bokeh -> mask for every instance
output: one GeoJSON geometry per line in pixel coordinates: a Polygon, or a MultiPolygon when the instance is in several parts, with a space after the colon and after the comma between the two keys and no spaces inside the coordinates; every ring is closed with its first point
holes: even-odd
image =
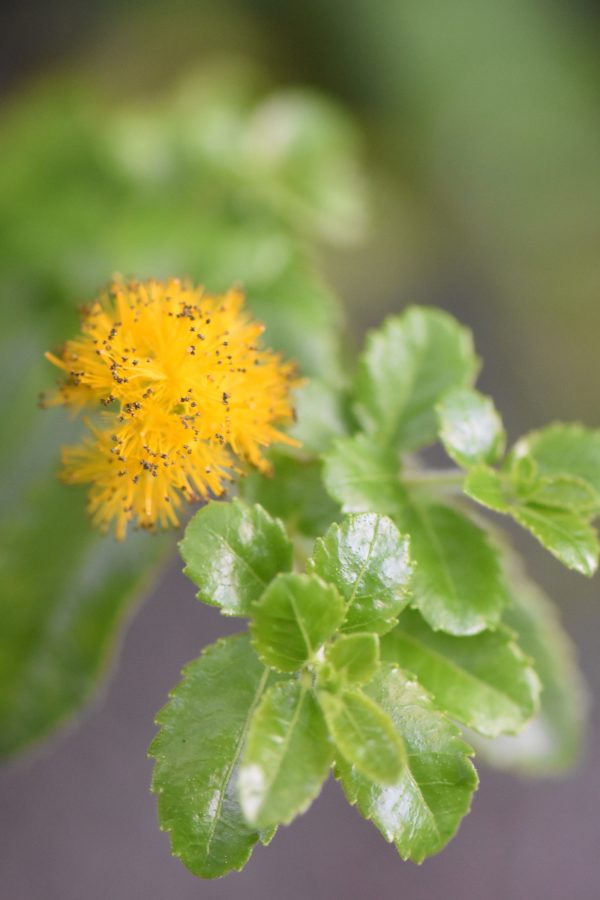
{"type": "Polygon", "coordinates": [[[0,130],[0,283],[2,306],[3,553],[14,560],[2,582],[3,628],[19,637],[30,661],[49,632],[51,651],[66,660],[67,685],[43,663],[15,670],[13,659],[0,658],[0,677],[17,670],[15,699],[25,710],[17,729],[1,741],[18,748],[36,718],[43,734],[72,711],[112,654],[118,667],[82,720],[1,773],[2,894],[14,900],[272,898],[453,897],[499,900],[595,900],[600,892],[598,723],[600,610],[598,584],[564,572],[527,538],[514,535],[531,571],[559,606],[590,686],[592,721],[580,767],[560,780],[525,781],[481,767],[482,786],[457,839],[437,858],[418,868],[400,860],[374,829],[349,810],[332,782],[310,812],[257,852],[244,873],[215,884],[198,882],[170,857],[168,839],[158,831],[146,749],[154,730],[152,721],[184,663],[229,627],[217,614],[197,604],[175,561],[144,599],[117,650],[113,628],[126,612],[110,598],[124,590],[132,556],[150,571],[160,551],[141,542],[115,552],[86,531],[81,498],[66,501],[52,477],[69,420],[56,424],[34,407],[37,392],[52,383],[42,352],[76,328],[76,305],[90,299],[115,270],[142,276],[190,275],[217,291],[241,279],[257,312],[266,319],[274,342],[298,359],[306,370],[336,382],[341,358],[351,356],[366,328],[410,302],[440,305],[471,326],[485,364],[479,384],[495,397],[512,438],[551,420],[577,420],[599,427],[600,247],[600,9],[592,3],[531,0],[402,0],[303,0],[265,0],[42,4],[31,1],[7,10],[0,57],[3,97],[0,130]],[[88,598],[95,628],[105,629],[101,651],[81,667],[90,622],[51,605],[57,589],[76,591],[90,563],[110,579],[88,598]],[[47,595],[49,612],[32,625],[34,590],[47,595]],[[64,535],[80,568],[65,576],[64,535]],[[20,548],[34,534],[37,554],[33,563],[20,548]]]}

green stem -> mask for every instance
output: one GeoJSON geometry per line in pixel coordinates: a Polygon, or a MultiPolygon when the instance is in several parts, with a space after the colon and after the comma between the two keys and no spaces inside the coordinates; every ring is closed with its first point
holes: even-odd
{"type": "Polygon", "coordinates": [[[404,484],[412,486],[432,486],[454,490],[462,487],[465,475],[463,471],[457,468],[451,468],[447,469],[413,470],[405,470],[401,477],[404,484]]]}

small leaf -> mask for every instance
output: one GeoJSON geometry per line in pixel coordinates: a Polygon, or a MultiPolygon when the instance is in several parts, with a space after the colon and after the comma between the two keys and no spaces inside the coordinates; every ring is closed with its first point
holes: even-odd
{"type": "Polygon", "coordinates": [[[169,702],[156,717],[161,727],[148,752],[156,760],[152,788],[157,795],[161,828],[170,832],[172,851],[195,875],[206,878],[216,878],[245,865],[260,834],[246,823],[236,796],[237,768],[252,716],[270,680],[276,678],[263,667],[253,650],[247,636],[238,635],[224,639],[207,648],[200,657],[185,668],[182,681],[173,692],[169,702]]]}
{"type": "Polygon", "coordinates": [[[324,457],[325,462],[323,476],[326,488],[332,497],[341,503],[345,512],[376,512],[393,516],[404,501],[405,493],[399,482],[399,465],[396,453],[393,449],[376,444],[366,434],[357,434],[351,438],[341,439],[335,442],[332,448],[324,457]]]}
{"type": "Polygon", "coordinates": [[[434,309],[411,307],[400,316],[388,319],[381,329],[369,335],[360,362],[355,388],[356,414],[364,429],[405,450],[413,450],[434,441],[437,434],[435,407],[445,393],[452,388],[470,386],[473,382],[480,366],[474,353],[471,334],[446,313],[434,309]]]}
{"type": "Polygon", "coordinates": [[[491,399],[472,389],[466,388],[457,388],[445,394],[436,407],[440,429],[439,436],[449,456],[460,465],[467,468],[478,463],[495,462],[504,452],[506,438],[502,422],[491,399]]]}
{"type": "Polygon", "coordinates": [[[485,506],[497,512],[508,512],[511,504],[511,498],[507,493],[505,480],[496,470],[482,464],[473,467],[467,474],[463,487],[464,492],[470,497],[485,506]]]}
{"type": "Polygon", "coordinates": [[[337,673],[341,673],[348,684],[361,684],[367,682],[374,674],[379,664],[379,641],[377,635],[366,633],[356,633],[349,635],[342,635],[328,648],[326,659],[333,667],[337,673]]]}
{"type": "Polygon", "coordinates": [[[334,585],[327,584],[315,575],[280,574],[269,586],[253,609],[254,619],[250,625],[253,643],[265,664],[279,670],[291,672],[296,671],[313,659],[323,644],[334,634],[344,618],[344,602],[334,585]]]}
{"type": "Polygon", "coordinates": [[[334,693],[326,691],[319,692],[319,698],[330,733],[339,752],[346,761],[364,775],[377,783],[392,784],[399,778],[406,763],[406,751],[402,740],[395,730],[390,716],[379,707],[376,702],[357,689],[334,693]]]}
{"type": "Polygon", "coordinates": [[[251,507],[236,499],[230,503],[214,501],[200,510],[189,523],[179,548],[186,565],[184,573],[199,586],[198,598],[209,604],[219,606],[225,615],[250,615],[250,607],[277,573],[290,570],[292,563],[292,546],[280,522],[271,518],[258,504],[251,507]]]}
{"type": "Polygon", "coordinates": [[[409,539],[401,535],[390,518],[371,513],[346,517],[340,525],[334,524],[323,538],[316,541],[312,557],[308,562],[308,569],[336,586],[346,601],[346,617],[342,627],[345,632],[362,631],[385,632],[393,626],[398,615],[408,602],[408,586],[412,572],[409,554],[409,539]]]}
{"type": "Polygon", "coordinates": [[[593,515],[598,509],[598,495],[592,486],[581,478],[567,475],[556,475],[558,476],[542,477],[530,491],[528,502],[540,506],[556,508],[585,515],[593,515]]]}
{"type": "Polygon", "coordinates": [[[570,513],[528,506],[513,509],[512,513],[515,520],[525,527],[558,559],[566,566],[591,578],[597,569],[600,550],[596,530],[583,519],[570,513]]]}
{"type": "Polygon", "coordinates": [[[401,857],[418,863],[441,850],[455,834],[462,818],[469,810],[472,795],[478,784],[476,772],[468,757],[472,754],[471,748],[461,740],[458,728],[433,708],[430,699],[419,685],[396,667],[386,666],[381,668],[367,689],[369,694],[391,718],[397,734],[406,746],[407,763],[396,782],[388,786],[377,785],[363,777],[356,768],[341,759],[336,764],[336,772],[349,802],[356,805],[363,816],[373,822],[387,840],[394,843],[401,857]]]}
{"type": "Polygon", "coordinates": [[[478,748],[492,764],[521,771],[528,775],[549,775],[559,773],[573,765],[580,756],[587,709],[587,702],[584,679],[577,665],[575,648],[561,624],[556,608],[537,585],[528,578],[515,554],[510,554],[508,576],[512,602],[506,613],[506,623],[516,631],[520,646],[531,656],[542,685],[540,712],[518,736],[482,742],[478,748]]]}
{"type": "Polygon", "coordinates": [[[432,628],[458,635],[472,635],[496,625],[507,600],[506,586],[496,550],[492,547],[486,533],[458,511],[446,506],[425,503],[412,498],[397,521],[402,530],[411,535],[411,555],[416,564],[412,587],[412,605],[417,607],[432,628]]]}
{"type": "Polygon", "coordinates": [[[317,460],[308,461],[278,453],[272,453],[271,458],[273,465],[273,474],[268,476],[255,472],[240,481],[240,490],[247,501],[261,504],[271,515],[284,520],[288,529],[312,537],[322,534],[339,515],[339,507],[328,495],[323,488],[322,473],[322,464],[317,460]]]}
{"type": "Polygon", "coordinates": [[[385,661],[395,663],[415,674],[422,685],[431,695],[437,707],[446,712],[455,719],[487,736],[495,736],[501,733],[518,733],[536,711],[539,694],[539,681],[527,658],[512,639],[512,635],[503,628],[468,637],[456,637],[433,631],[416,612],[405,611],[402,615],[398,626],[382,640],[382,657],[385,661]]]}
{"type": "Polygon", "coordinates": [[[542,430],[530,433],[517,442],[511,454],[517,459],[526,456],[532,457],[537,464],[540,474],[549,476],[560,475],[569,475],[586,481],[595,491],[598,496],[598,504],[600,508],[600,430],[589,429],[576,424],[554,424],[542,430]]]}
{"type": "Polygon", "coordinates": [[[238,790],[244,815],[250,824],[263,829],[290,822],[295,816],[305,811],[319,792],[329,770],[333,757],[333,749],[321,710],[310,688],[295,679],[277,683],[266,693],[252,718],[239,775],[238,790]]]}
{"type": "Polygon", "coordinates": [[[519,497],[518,483],[511,488],[506,481],[507,477],[487,467],[479,466],[469,472],[464,485],[465,494],[495,511],[508,513],[520,524],[531,532],[540,542],[547,549],[566,566],[589,576],[593,575],[597,568],[599,551],[598,538],[594,529],[581,515],[561,509],[558,501],[577,498],[580,504],[584,495],[570,478],[557,477],[555,485],[548,485],[549,479],[538,481],[537,486],[528,486],[527,498],[519,497]],[[536,501],[536,491],[542,500],[553,501],[543,505],[536,501]]]}

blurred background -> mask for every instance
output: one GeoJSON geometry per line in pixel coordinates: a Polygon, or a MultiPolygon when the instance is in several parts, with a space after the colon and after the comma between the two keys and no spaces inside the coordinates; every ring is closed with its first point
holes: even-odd
{"type": "MultiPolygon", "coordinates": [[[[600,7],[592,2],[556,0],[328,0],[242,0],[47,4],[30,0],[4,9],[0,34],[0,282],[3,298],[3,369],[0,392],[11,414],[3,423],[3,502],[12,522],[0,528],[4,544],[14,549],[33,528],[19,499],[33,473],[45,485],[69,423],[58,429],[34,411],[35,392],[50,383],[41,352],[76,328],[75,305],[91,297],[114,270],[142,275],[189,274],[216,290],[241,277],[275,340],[313,372],[333,382],[340,377],[338,361],[357,347],[364,329],[410,302],[438,304],[471,326],[485,364],[479,386],[496,398],[511,438],[554,419],[579,420],[599,428],[600,240],[600,7]],[[340,296],[349,325],[344,333],[334,293],[340,296]]],[[[78,724],[0,772],[0,894],[13,900],[242,898],[256,900],[460,897],[464,900],[595,900],[600,894],[600,725],[596,704],[580,767],[560,780],[527,781],[480,767],[481,787],[458,836],[441,855],[419,868],[400,859],[346,803],[332,782],[307,815],[280,832],[269,849],[258,848],[244,872],[217,883],[199,882],[170,856],[168,838],[157,827],[146,749],[154,731],[153,718],[186,661],[234,625],[198,603],[174,561],[131,620],[104,693],[78,724]]],[[[598,584],[565,572],[529,539],[514,535],[532,573],[555,600],[576,645],[592,697],[600,697],[598,584]]],[[[35,502],[48,518],[35,518],[40,567],[28,576],[43,584],[50,607],[44,626],[65,658],[72,659],[75,645],[63,646],[65,613],[50,606],[61,575],[51,532],[59,496],[55,488],[39,487],[35,502]]],[[[139,550],[110,563],[81,536],[81,519],[67,508],[57,516],[74,552],[112,570],[115,579],[88,606],[106,631],[105,648],[114,644],[111,628],[125,614],[106,600],[139,550]]],[[[26,640],[30,656],[39,645],[24,564],[3,582],[5,629],[26,640]]],[[[26,715],[59,720],[71,707],[45,668],[19,673],[20,697],[38,696],[26,715]]],[[[25,715],[6,745],[20,747],[29,726],[25,715]]],[[[81,676],[89,680],[106,662],[100,653],[81,676]]],[[[80,622],[76,644],[86,643],[87,624],[80,622]]]]}

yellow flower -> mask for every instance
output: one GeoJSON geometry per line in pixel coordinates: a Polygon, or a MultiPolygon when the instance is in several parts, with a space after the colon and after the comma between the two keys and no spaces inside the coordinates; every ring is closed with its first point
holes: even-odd
{"type": "Polygon", "coordinates": [[[290,390],[294,383],[294,367],[269,350],[259,348],[258,342],[264,327],[243,311],[244,295],[235,288],[220,296],[212,296],[188,282],[173,281],[115,281],[104,296],[82,311],[80,336],[67,342],[58,355],[47,353],[47,358],[67,374],[46,405],[64,404],[76,410],[105,407],[98,425],[85,420],[90,433],[80,446],[63,448],[63,477],[66,482],[90,484],[89,511],[95,524],[105,531],[114,522],[117,538],[124,538],[129,521],[144,527],[177,525],[182,499],[191,501],[222,493],[233,472],[240,473],[236,458],[268,471],[263,449],[275,441],[296,444],[276,426],[293,418],[290,390]]]}

